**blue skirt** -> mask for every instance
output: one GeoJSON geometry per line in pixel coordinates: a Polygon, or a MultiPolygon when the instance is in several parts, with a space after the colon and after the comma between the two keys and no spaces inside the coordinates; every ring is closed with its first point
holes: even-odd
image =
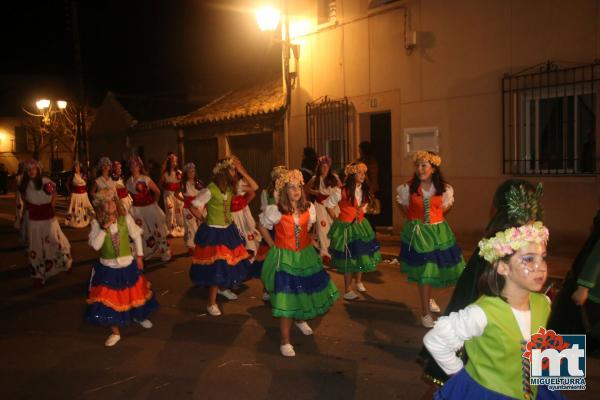
{"type": "MultiPolygon", "coordinates": [[[[443,387],[434,394],[434,400],[448,400],[452,399],[459,400],[512,400],[513,398],[491,390],[481,385],[472,378],[464,368],[446,382],[443,387]]],[[[541,400],[555,400],[564,399],[564,397],[559,391],[551,391],[545,386],[538,386],[538,391],[536,399],[541,400]]]]}
{"type": "Polygon", "coordinates": [[[135,259],[126,268],[110,268],[97,261],[92,265],[92,273],[87,301],[88,305],[85,314],[85,320],[90,323],[102,326],[128,326],[133,320],[142,321],[148,319],[149,315],[158,308],[158,304],[148,282],[138,268],[135,259]]]}

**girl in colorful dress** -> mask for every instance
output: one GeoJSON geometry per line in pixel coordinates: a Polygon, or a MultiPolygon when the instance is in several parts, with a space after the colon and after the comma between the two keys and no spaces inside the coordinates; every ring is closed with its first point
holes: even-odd
{"type": "Polygon", "coordinates": [[[238,298],[230,289],[242,283],[248,276],[250,267],[249,256],[244,241],[237,228],[232,222],[231,209],[231,204],[234,193],[234,186],[233,177],[236,167],[231,158],[226,158],[219,161],[213,169],[213,178],[211,183],[197,195],[191,204],[190,211],[196,218],[205,220],[198,228],[194,241],[196,245],[194,251],[192,263],[189,274],[191,279],[196,285],[209,288],[209,302],[207,308],[208,313],[213,316],[221,315],[215,297],[220,293],[230,299],[238,298]]]}
{"type": "Polygon", "coordinates": [[[153,326],[148,317],[158,306],[149,283],[142,274],[144,265],[143,258],[142,232],[122,206],[116,192],[112,189],[102,189],[96,193],[94,202],[96,206],[97,218],[92,221],[88,244],[100,253],[100,259],[92,264],[92,274],[90,280],[85,319],[92,324],[111,327],[111,334],[105,342],[106,347],[114,346],[120,339],[120,327],[128,325],[134,320],[147,330],[153,326]],[[130,238],[133,243],[134,255],[130,244],[130,238]]]}
{"type": "Polygon", "coordinates": [[[423,341],[429,351],[446,374],[452,376],[435,395],[435,399],[544,399],[563,398],[558,392],[551,392],[546,387],[530,385],[530,359],[523,357],[528,350],[527,343],[540,327],[545,327],[550,311],[550,300],[540,292],[547,278],[546,249],[549,233],[540,221],[530,224],[511,227],[479,242],[480,255],[486,260],[487,265],[480,282],[482,295],[477,301],[459,311],[438,319],[433,329],[426,334],[423,341]],[[468,357],[466,366],[456,353],[463,345],[468,357]]]}
{"type": "Polygon", "coordinates": [[[232,219],[246,243],[246,248],[253,257],[257,252],[261,239],[260,235],[256,228],[256,223],[252,215],[249,205],[250,201],[254,198],[256,190],[258,190],[258,185],[248,173],[238,158],[232,156],[232,161],[235,167],[233,179],[237,180],[236,189],[236,193],[232,200],[232,219]],[[240,176],[241,178],[237,179],[240,176]]]}
{"type": "Polygon", "coordinates": [[[355,280],[357,291],[364,293],[366,289],[362,281],[363,273],[374,271],[381,260],[380,247],[370,223],[364,217],[364,213],[369,203],[371,194],[366,180],[367,167],[364,163],[354,162],[345,167],[345,180],[343,188],[335,188],[324,203],[331,217],[335,219],[329,232],[330,250],[333,265],[336,269],[344,274],[345,289],[344,300],[355,300],[359,296],[352,289],[352,281],[355,280]],[[336,218],[334,209],[338,205],[340,212],[336,218]]]}
{"type": "MultiPolygon", "coordinates": [[[[273,168],[270,174],[270,180],[269,184],[261,193],[261,207],[260,205],[261,212],[264,212],[269,205],[276,205],[278,201],[278,193],[275,189],[276,182],[280,175],[286,172],[287,168],[281,165],[273,168]]],[[[253,262],[251,276],[253,278],[261,278],[262,267],[268,253],[270,246],[261,234],[261,241],[253,262]]],[[[270,295],[263,286],[263,292],[262,297],[263,301],[270,301],[270,295]]],[[[273,241],[275,237],[273,229],[269,233],[273,241]]]]}
{"type": "Polygon", "coordinates": [[[70,269],[72,261],[69,241],[63,233],[55,216],[54,208],[56,192],[56,185],[48,178],[42,177],[40,164],[34,160],[29,160],[26,164],[25,171],[19,189],[26,205],[28,216],[28,224],[27,228],[29,261],[32,269],[32,277],[34,281],[34,286],[38,287],[44,284],[49,277],[70,269]]]}
{"type": "Polygon", "coordinates": [[[264,262],[261,278],[267,290],[271,294],[272,314],[280,319],[281,343],[280,350],[282,355],[288,357],[296,356],[290,340],[290,332],[293,320],[304,335],[312,335],[313,331],[306,321],[327,312],[339,296],[337,289],[324,269],[321,259],[312,245],[309,231],[316,218],[315,207],[305,199],[302,173],[298,170],[291,170],[278,177],[276,188],[279,193],[278,205],[269,205],[264,212],[260,214],[260,231],[271,248],[264,262]],[[272,228],[275,232],[275,239],[268,233],[272,228]]]}
{"type": "Polygon", "coordinates": [[[449,211],[454,201],[452,187],[445,182],[440,171],[441,157],[433,152],[419,151],[414,156],[416,170],[412,180],[398,187],[396,198],[402,212],[407,218],[401,236],[400,264],[402,272],[408,275],[408,281],[418,283],[422,312],[421,322],[423,326],[429,328],[433,326],[433,318],[430,312],[439,312],[440,308],[431,297],[431,287],[441,288],[455,285],[465,266],[463,258],[453,233],[444,218],[444,214],[449,211]]]}
{"type": "Polygon", "coordinates": [[[129,194],[124,182],[123,174],[122,169],[122,165],[119,161],[115,160],[112,164],[112,170],[111,177],[116,189],[117,194],[122,205],[127,212],[129,212],[133,202],[132,198],[129,194]]]}
{"type": "MultiPolygon", "coordinates": [[[[535,186],[528,181],[520,179],[510,179],[501,184],[497,189],[494,195],[492,204],[495,212],[485,229],[485,236],[492,236],[497,232],[513,225],[524,225],[531,221],[543,221],[543,211],[541,200],[543,193],[543,188],[541,184],[535,186]],[[511,204],[526,204],[526,207],[515,207],[511,204]]],[[[480,248],[476,247],[463,272],[459,278],[448,305],[442,315],[446,316],[453,312],[457,312],[477,300],[480,296],[478,285],[481,276],[487,265],[487,261],[479,254],[480,248]]],[[[449,378],[433,359],[427,350],[423,348],[419,356],[423,360],[425,377],[438,385],[443,385],[449,378]]],[[[467,360],[463,351],[463,361],[467,360]]],[[[563,333],[560,329],[555,331],[563,333]]]]}
{"type": "Polygon", "coordinates": [[[85,175],[81,171],[81,164],[76,160],[73,165],[72,176],[68,184],[71,194],[71,198],[65,222],[65,226],[70,226],[76,228],[84,228],[90,223],[90,219],[93,218],[93,208],[89,200],[87,192],[87,184],[85,175]]]}
{"type": "Polygon", "coordinates": [[[180,190],[181,185],[182,173],[178,168],[178,162],[177,157],[174,153],[169,152],[163,167],[160,181],[160,185],[164,191],[163,193],[164,207],[169,235],[173,237],[184,237],[184,224],[182,211],[183,207],[183,203],[176,195],[180,190]]]}
{"type": "Polygon", "coordinates": [[[190,210],[192,202],[204,187],[202,183],[196,178],[196,168],[194,163],[188,163],[183,168],[184,181],[181,190],[178,194],[178,199],[184,203],[183,212],[185,232],[184,233],[184,242],[190,255],[193,255],[193,251],[195,246],[194,239],[201,220],[196,217],[190,210]]]}
{"type": "Polygon", "coordinates": [[[157,204],[157,200],[160,196],[160,190],[151,178],[144,174],[143,163],[138,156],[133,156],[130,161],[130,169],[132,176],[126,181],[126,187],[132,198],[133,202],[130,212],[136,224],[142,228],[143,234],[144,255],[146,259],[158,256],[164,261],[169,261],[171,258],[171,251],[167,239],[168,231],[166,225],[164,213],[157,204]]]}
{"type": "MultiPolygon", "coordinates": [[[[319,157],[315,173],[305,186],[305,191],[314,198],[314,202],[317,218],[317,222],[315,228],[319,244],[320,254],[325,265],[331,264],[331,257],[329,251],[330,242],[328,235],[333,219],[329,213],[324,203],[331,194],[338,188],[342,186],[339,178],[331,169],[332,160],[326,156],[319,157]]],[[[339,210],[334,210],[333,214],[337,214],[339,210]]]]}
{"type": "MultiPolygon", "coordinates": [[[[27,244],[27,214],[24,200],[20,190],[16,189],[15,199],[16,203],[15,208],[15,217],[14,228],[19,231],[19,241],[23,244],[27,244]]],[[[20,161],[18,167],[16,178],[16,185],[19,189],[24,173],[25,165],[25,161],[20,161]]]]}

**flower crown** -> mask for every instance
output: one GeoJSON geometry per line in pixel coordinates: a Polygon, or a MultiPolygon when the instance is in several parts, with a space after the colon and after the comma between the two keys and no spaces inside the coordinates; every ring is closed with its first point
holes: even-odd
{"type": "Polygon", "coordinates": [[[287,171],[287,167],[283,165],[274,166],[270,174],[271,179],[274,180],[280,176],[280,175],[286,171],[287,171]]]}
{"type": "Polygon", "coordinates": [[[229,168],[234,166],[233,158],[231,157],[227,157],[218,162],[217,163],[214,167],[212,171],[213,175],[217,175],[217,174],[221,173],[229,168]]]}
{"type": "Polygon", "coordinates": [[[296,170],[289,170],[282,173],[277,179],[275,187],[276,191],[280,191],[284,189],[286,185],[291,184],[295,184],[300,186],[304,186],[304,182],[302,174],[299,170],[295,169],[296,170]]]}
{"type": "Polygon", "coordinates": [[[366,173],[368,169],[366,165],[367,164],[365,164],[361,162],[354,162],[349,164],[345,167],[344,172],[346,176],[358,174],[356,173],[360,172],[364,172],[366,173]]]}
{"type": "Polygon", "coordinates": [[[537,221],[532,224],[522,225],[524,226],[510,228],[499,232],[493,237],[488,239],[482,239],[479,243],[479,255],[491,264],[504,257],[510,255],[532,243],[541,244],[547,244],[549,237],[549,230],[544,226],[542,222],[537,221]]]}
{"type": "Polygon", "coordinates": [[[183,173],[186,174],[188,170],[195,170],[196,168],[195,164],[193,162],[189,162],[183,166],[183,173]]]}
{"type": "Polygon", "coordinates": [[[110,159],[108,157],[104,156],[103,158],[102,156],[98,162],[98,167],[99,169],[103,167],[105,165],[111,166],[112,168],[112,163],[110,159]]]}
{"type": "Polygon", "coordinates": [[[103,204],[111,200],[115,200],[118,198],[115,190],[111,188],[107,188],[97,191],[94,195],[94,206],[99,207],[103,204]]]}
{"type": "Polygon", "coordinates": [[[419,160],[423,160],[428,162],[432,165],[438,167],[441,165],[442,161],[441,157],[438,155],[434,153],[428,151],[420,150],[415,153],[413,157],[413,161],[416,163],[419,160]]]}

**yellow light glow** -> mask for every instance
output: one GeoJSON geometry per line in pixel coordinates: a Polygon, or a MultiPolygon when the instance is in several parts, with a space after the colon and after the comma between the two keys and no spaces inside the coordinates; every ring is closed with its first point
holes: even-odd
{"type": "Polygon", "coordinates": [[[306,41],[305,36],[312,31],[312,25],[310,20],[301,20],[291,21],[289,27],[290,42],[293,44],[304,44],[306,41]]]}
{"type": "Polygon", "coordinates": [[[257,23],[261,31],[274,31],[277,27],[279,23],[280,17],[280,12],[276,9],[270,6],[266,6],[258,9],[255,12],[257,23]]]}
{"type": "Polygon", "coordinates": [[[36,107],[40,110],[42,110],[47,109],[50,105],[50,100],[46,99],[41,99],[37,101],[36,102],[36,107]]]}
{"type": "Polygon", "coordinates": [[[58,100],[57,103],[58,108],[62,110],[66,108],[67,106],[67,102],[63,100],[58,100]]]}

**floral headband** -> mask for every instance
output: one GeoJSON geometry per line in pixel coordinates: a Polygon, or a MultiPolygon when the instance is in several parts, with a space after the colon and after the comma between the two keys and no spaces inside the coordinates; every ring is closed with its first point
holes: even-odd
{"type": "Polygon", "coordinates": [[[278,192],[284,189],[286,185],[294,185],[303,186],[304,182],[302,174],[299,170],[295,169],[296,170],[291,170],[283,172],[277,179],[275,187],[278,192]]]}
{"type": "Polygon", "coordinates": [[[42,167],[38,160],[32,159],[30,159],[25,162],[24,167],[26,170],[33,167],[37,168],[40,173],[41,173],[42,169],[42,167]]]}
{"type": "Polygon", "coordinates": [[[421,150],[416,152],[413,157],[413,161],[416,163],[419,160],[423,160],[428,162],[432,165],[438,167],[441,165],[442,161],[441,157],[438,155],[434,153],[427,151],[425,151],[421,150]]]}
{"type": "Polygon", "coordinates": [[[231,157],[227,157],[218,162],[215,166],[212,171],[213,175],[215,175],[221,173],[229,168],[234,166],[233,158],[231,157]]]}
{"type": "Polygon", "coordinates": [[[112,162],[111,161],[108,157],[104,156],[103,158],[102,156],[98,162],[98,168],[102,168],[105,165],[112,166],[112,162]]]}
{"type": "Polygon", "coordinates": [[[107,188],[97,191],[94,195],[94,206],[99,207],[103,204],[109,201],[118,199],[117,194],[115,190],[111,188],[107,188]]]}
{"type": "Polygon", "coordinates": [[[283,165],[278,165],[280,166],[275,166],[272,170],[270,174],[271,179],[274,180],[278,178],[281,174],[287,171],[287,167],[283,165]]]}
{"type": "Polygon", "coordinates": [[[482,239],[479,243],[479,255],[491,264],[506,256],[514,254],[518,250],[527,246],[532,243],[539,244],[546,244],[549,239],[549,231],[542,223],[538,221],[534,223],[507,229],[497,233],[494,237],[487,239],[482,239]]]}
{"type": "Polygon", "coordinates": [[[353,175],[357,174],[358,172],[362,172],[366,173],[368,169],[365,163],[359,162],[357,163],[355,162],[349,164],[345,167],[344,172],[346,176],[353,175]]]}
{"type": "Polygon", "coordinates": [[[189,162],[183,166],[183,172],[186,173],[189,171],[187,170],[195,170],[196,168],[195,164],[193,162],[189,162]]]}

